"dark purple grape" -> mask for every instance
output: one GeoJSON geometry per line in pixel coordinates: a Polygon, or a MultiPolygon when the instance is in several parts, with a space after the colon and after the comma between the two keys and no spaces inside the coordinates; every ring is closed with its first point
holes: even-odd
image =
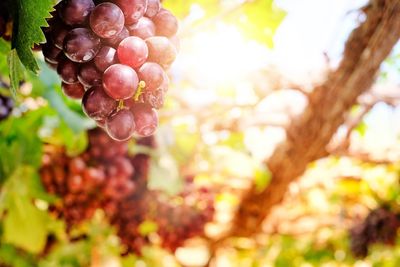
{"type": "Polygon", "coordinates": [[[132,25],[128,26],[128,29],[131,35],[139,37],[144,40],[150,37],[155,36],[156,29],[154,24],[150,19],[146,17],[142,17],[137,23],[132,25]]]}
{"type": "Polygon", "coordinates": [[[86,87],[90,87],[98,85],[101,85],[102,75],[102,74],[96,67],[93,62],[89,62],[82,65],[81,65],[78,76],[78,80],[86,87]]]}
{"type": "Polygon", "coordinates": [[[169,40],[169,39],[165,37],[155,36],[156,37],[151,37],[145,40],[149,51],[148,60],[148,61],[157,63],[161,66],[166,69],[167,68],[172,64],[176,57],[176,51],[173,45],[169,40]]]}
{"type": "Polygon", "coordinates": [[[89,30],[85,28],[75,28],[68,33],[65,38],[63,48],[65,55],[72,61],[80,63],[87,62],[93,59],[96,55],[100,49],[100,39],[97,37],[89,30]]]}
{"type": "Polygon", "coordinates": [[[107,45],[112,47],[117,48],[121,41],[128,37],[129,37],[129,32],[127,28],[125,27],[124,26],[120,33],[116,36],[112,38],[107,39],[103,39],[103,42],[107,45]]]}
{"type": "Polygon", "coordinates": [[[90,16],[90,27],[99,37],[104,38],[112,38],[119,34],[123,28],[125,22],[124,15],[121,10],[118,6],[112,3],[106,2],[108,3],[103,3],[95,7],[90,16]]]}
{"type": "Polygon", "coordinates": [[[132,97],[135,93],[137,89],[138,85],[138,78],[135,70],[128,66],[120,64],[114,64],[105,71],[103,75],[103,85],[106,93],[111,97],[116,100],[127,99],[132,97]]]}
{"type": "Polygon", "coordinates": [[[59,12],[60,17],[61,17],[66,24],[74,26],[77,25],[81,25],[85,23],[91,11],[94,9],[95,5],[92,0],[65,0],[60,3],[59,12]]]}
{"type": "Polygon", "coordinates": [[[114,48],[107,46],[103,46],[98,53],[94,59],[94,63],[98,70],[102,71],[103,72],[109,67],[114,64],[118,63],[117,54],[116,56],[116,51],[114,48]]]}
{"type": "Polygon", "coordinates": [[[147,9],[145,15],[146,16],[150,18],[154,17],[160,10],[161,9],[161,5],[160,0],[148,0],[147,9]]]}
{"type": "Polygon", "coordinates": [[[156,26],[156,31],[157,35],[159,35],[169,37],[175,36],[178,30],[178,21],[174,15],[169,11],[165,9],[161,9],[152,19],[153,21],[156,26]]]}
{"type": "Polygon", "coordinates": [[[153,135],[156,130],[158,126],[158,116],[156,111],[150,106],[145,104],[140,103],[136,103],[131,109],[134,119],[136,127],[136,129],[135,133],[140,136],[145,137],[152,135],[153,135]]]}
{"type": "Polygon", "coordinates": [[[113,2],[119,6],[123,12],[125,17],[125,24],[130,25],[134,24],[135,23],[145,14],[147,7],[147,0],[114,0],[113,2]]]}
{"type": "Polygon", "coordinates": [[[103,86],[95,86],[86,91],[83,97],[82,103],[83,111],[91,118],[97,121],[102,120],[106,118],[117,108],[118,104],[115,100],[109,97],[104,91],[103,86]]]}
{"type": "Polygon", "coordinates": [[[78,78],[79,66],[77,63],[71,61],[67,58],[65,56],[61,56],[57,68],[57,72],[63,82],[71,84],[79,82],[78,78]]]}
{"type": "Polygon", "coordinates": [[[85,92],[84,86],[80,83],[68,84],[64,82],[63,81],[61,87],[64,94],[71,98],[76,99],[82,99],[83,96],[85,92]]]}
{"type": "Polygon", "coordinates": [[[71,29],[71,27],[64,25],[61,21],[57,21],[55,25],[53,26],[51,26],[51,30],[50,37],[51,40],[57,48],[62,49],[63,49],[63,45],[65,37],[71,29]]]}
{"type": "Polygon", "coordinates": [[[54,64],[58,64],[58,58],[61,52],[61,49],[60,49],[55,46],[50,42],[45,43],[47,44],[42,45],[42,51],[43,55],[47,62],[54,64]]]}
{"type": "Polygon", "coordinates": [[[127,140],[133,136],[135,129],[135,123],[133,115],[129,109],[122,109],[112,114],[107,118],[106,123],[106,130],[110,137],[117,141],[123,141],[127,140]]]}

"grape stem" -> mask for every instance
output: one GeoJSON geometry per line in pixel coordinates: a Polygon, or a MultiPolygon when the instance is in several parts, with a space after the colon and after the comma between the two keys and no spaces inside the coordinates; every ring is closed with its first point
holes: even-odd
{"type": "Polygon", "coordinates": [[[140,96],[143,92],[143,90],[146,86],[146,83],[144,81],[140,81],[138,85],[138,87],[134,96],[134,100],[137,101],[138,101],[140,96]]]}

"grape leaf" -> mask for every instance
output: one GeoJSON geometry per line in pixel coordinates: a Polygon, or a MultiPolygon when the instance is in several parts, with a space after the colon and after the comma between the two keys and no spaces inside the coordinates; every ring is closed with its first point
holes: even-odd
{"type": "Polygon", "coordinates": [[[12,244],[33,253],[39,253],[45,246],[47,235],[47,224],[50,219],[48,213],[35,207],[32,197],[31,187],[29,185],[30,181],[36,173],[35,169],[31,167],[20,166],[7,181],[2,191],[2,196],[4,200],[2,204],[6,206],[7,212],[4,221],[4,233],[3,238],[4,242],[12,244]]]}
{"type": "Polygon", "coordinates": [[[10,86],[12,94],[15,100],[17,94],[17,90],[19,86],[20,81],[22,80],[24,75],[22,66],[16,50],[14,49],[9,52],[7,59],[7,63],[9,68],[10,82],[10,86]]]}
{"type": "Polygon", "coordinates": [[[33,45],[41,43],[45,41],[45,37],[40,27],[48,26],[46,19],[50,17],[50,13],[53,9],[54,0],[42,0],[38,1],[26,0],[9,0],[8,2],[14,19],[13,30],[12,47],[16,48],[19,57],[21,61],[27,69],[35,73],[40,69],[34,57],[32,50],[33,45]]]}

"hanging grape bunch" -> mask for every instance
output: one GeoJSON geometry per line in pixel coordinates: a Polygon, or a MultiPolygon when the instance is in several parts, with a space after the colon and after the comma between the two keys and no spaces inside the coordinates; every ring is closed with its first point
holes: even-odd
{"type": "Polygon", "coordinates": [[[79,0],[63,0],[57,5],[49,22],[50,27],[44,29],[47,42],[42,48],[45,61],[57,71],[62,81],[62,90],[68,96],[75,99],[82,99],[82,107],[87,116],[95,120],[99,126],[105,129],[109,136],[118,141],[126,141],[134,135],[143,137],[153,135],[158,125],[158,116],[156,110],[163,106],[165,95],[168,89],[169,79],[165,72],[174,61],[177,52],[171,38],[175,38],[178,28],[178,21],[170,11],[162,8],[159,0],[119,0],[105,1],[79,0]]]}

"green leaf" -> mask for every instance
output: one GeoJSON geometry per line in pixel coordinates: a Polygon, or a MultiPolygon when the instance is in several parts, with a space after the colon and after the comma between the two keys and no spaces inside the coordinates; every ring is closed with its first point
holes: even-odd
{"type": "Polygon", "coordinates": [[[43,249],[46,242],[47,234],[46,223],[47,215],[46,211],[41,211],[34,206],[29,198],[14,197],[12,202],[9,207],[7,215],[4,221],[4,241],[13,244],[30,252],[34,253],[38,253],[43,249]]]}
{"type": "Polygon", "coordinates": [[[11,175],[20,165],[29,165],[33,167],[37,167],[40,165],[42,153],[42,142],[36,134],[42,123],[43,116],[49,109],[43,108],[29,113],[19,118],[12,117],[0,125],[0,149],[1,153],[0,162],[0,183],[7,177],[11,175]]]}
{"type": "Polygon", "coordinates": [[[7,207],[7,212],[4,221],[4,233],[3,238],[4,242],[9,243],[33,253],[38,253],[44,248],[47,237],[47,228],[48,216],[47,211],[38,209],[32,200],[31,187],[29,186],[29,182],[33,177],[35,170],[29,167],[22,167],[17,169],[11,177],[10,177],[3,190],[4,203],[7,207]]]}
{"type": "Polygon", "coordinates": [[[39,70],[39,68],[32,51],[34,44],[45,42],[45,37],[41,28],[47,26],[46,18],[50,18],[50,11],[52,11],[54,2],[53,0],[42,0],[38,1],[26,0],[9,0],[9,4],[11,7],[12,15],[14,20],[13,31],[12,47],[16,49],[20,58],[22,63],[26,66],[27,69],[35,73],[39,70]]]}
{"type": "Polygon", "coordinates": [[[11,91],[14,98],[15,99],[16,97],[20,82],[23,78],[24,74],[23,73],[23,69],[19,58],[16,50],[12,49],[9,54],[7,58],[8,68],[9,66],[10,83],[11,91]]]}

